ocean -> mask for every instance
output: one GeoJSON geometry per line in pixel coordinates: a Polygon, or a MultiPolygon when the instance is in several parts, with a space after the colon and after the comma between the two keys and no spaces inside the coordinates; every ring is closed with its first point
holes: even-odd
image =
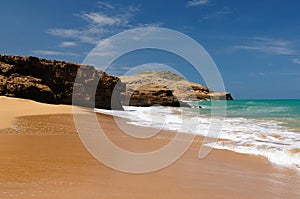
{"type": "Polygon", "coordinates": [[[300,100],[235,100],[231,101],[222,101],[222,108],[226,116],[215,114],[213,110],[220,108],[219,105],[215,106],[211,101],[206,101],[188,102],[194,108],[183,108],[155,106],[149,107],[140,107],[124,106],[125,111],[114,111],[95,109],[96,112],[122,117],[130,119],[128,123],[139,126],[152,127],[156,129],[172,130],[181,133],[187,133],[220,138],[217,142],[206,144],[214,148],[234,151],[240,153],[251,154],[265,157],[271,162],[281,166],[295,168],[300,170],[300,100]],[[210,133],[210,126],[212,122],[216,122],[220,127],[220,131],[216,133],[210,133]]]}

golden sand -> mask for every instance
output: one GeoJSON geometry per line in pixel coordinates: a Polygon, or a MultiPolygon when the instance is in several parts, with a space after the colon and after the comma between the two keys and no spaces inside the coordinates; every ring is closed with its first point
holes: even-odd
{"type": "MultiPolygon", "coordinates": [[[[144,174],[130,174],[117,171],[105,166],[93,158],[83,146],[76,132],[69,106],[63,106],[47,105],[25,100],[6,98],[1,97],[0,102],[1,111],[0,149],[0,198],[27,198],[79,198],[162,198],[300,198],[300,178],[296,170],[274,166],[266,160],[256,156],[245,155],[223,150],[213,150],[205,159],[199,160],[198,151],[202,141],[199,136],[186,153],[177,161],[168,167],[158,171],[144,174]],[[7,119],[4,113],[9,113],[11,118],[7,119]],[[14,124],[12,128],[5,128],[11,124],[14,124]],[[18,108],[26,105],[27,108],[18,108]],[[18,119],[12,120],[18,115],[18,119]]],[[[160,132],[160,137],[139,141],[124,135],[115,123],[112,117],[99,114],[99,120],[108,137],[117,145],[132,151],[149,151],[159,148],[168,142],[173,135],[168,132],[160,132]]],[[[138,127],[142,131],[143,127],[138,127]]]]}
{"type": "Polygon", "coordinates": [[[1,113],[0,118],[1,116],[0,128],[8,128],[12,125],[13,119],[20,116],[29,115],[54,114],[58,114],[67,113],[71,114],[72,112],[72,108],[71,106],[63,105],[52,105],[40,103],[29,100],[22,99],[16,98],[10,98],[2,96],[0,96],[0,107],[1,113]]]}

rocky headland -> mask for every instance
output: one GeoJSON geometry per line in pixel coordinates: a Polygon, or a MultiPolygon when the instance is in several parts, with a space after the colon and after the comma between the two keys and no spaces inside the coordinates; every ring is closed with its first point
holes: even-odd
{"type": "Polygon", "coordinates": [[[197,83],[187,81],[183,77],[179,75],[169,71],[158,70],[156,71],[143,72],[130,76],[120,76],[121,81],[126,84],[126,92],[121,94],[124,101],[130,105],[146,106],[150,106],[154,104],[164,105],[167,104],[174,106],[179,106],[180,101],[187,101],[210,100],[210,99],[217,100],[232,100],[233,98],[229,92],[215,92],[211,90],[207,87],[197,83]]]}
{"type": "Polygon", "coordinates": [[[183,77],[169,71],[154,71],[139,73],[132,76],[122,76],[120,77],[112,76],[91,66],[62,61],[42,59],[30,56],[22,56],[0,55],[0,95],[28,99],[51,104],[71,104],[87,107],[91,107],[123,110],[122,105],[141,106],[150,106],[154,105],[171,106],[188,106],[183,101],[187,100],[191,101],[196,100],[214,99],[231,100],[231,94],[226,92],[214,92],[205,86],[195,83],[186,81],[183,77]],[[75,104],[73,98],[76,98],[75,104]]]}
{"type": "MultiPolygon", "coordinates": [[[[74,85],[77,89],[79,91],[75,93],[77,105],[88,107],[93,107],[93,105],[98,108],[111,109],[111,98],[113,91],[118,95],[121,91],[125,92],[125,84],[121,83],[118,77],[108,75],[107,73],[97,70],[93,66],[83,65],[62,61],[42,59],[30,56],[28,57],[5,55],[0,55],[0,95],[34,100],[40,102],[55,104],[72,104],[72,97],[74,85]],[[94,96],[91,87],[95,85],[97,88],[94,96]],[[78,73],[77,79],[82,80],[75,83],[75,78],[78,73]]],[[[119,101],[114,106],[115,109],[123,109],[119,101]]]]}

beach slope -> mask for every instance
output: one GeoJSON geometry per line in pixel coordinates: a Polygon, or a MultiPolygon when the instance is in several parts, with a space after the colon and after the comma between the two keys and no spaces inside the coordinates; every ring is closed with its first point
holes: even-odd
{"type": "MultiPolygon", "coordinates": [[[[204,159],[198,159],[198,152],[202,141],[202,137],[197,137],[187,152],[177,161],[168,167],[155,172],[140,174],[130,174],[117,171],[107,167],[93,158],[82,144],[78,136],[74,125],[71,106],[59,105],[50,105],[14,98],[0,97],[1,120],[0,141],[0,199],[11,198],[64,198],[142,198],[300,198],[300,178],[297,171],[273,165],[265,159],[260,157],[240,154],[223,150],[214,150],[204,159]]],[[[124,135],[115,123],[113,117],[99,114],[99,122],[109,138],[117,145],[131,151],[149,151],[157,149],[166,144],[172,136],[172,132],[160,132],[161,137],[139,141],[124,135]]],[[[143,127],[137,127],[142,131],[143,127]]]]}

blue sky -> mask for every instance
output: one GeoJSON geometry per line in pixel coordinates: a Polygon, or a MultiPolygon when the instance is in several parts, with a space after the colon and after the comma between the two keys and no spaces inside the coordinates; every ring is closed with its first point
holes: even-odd
{"type": "MultiPolygon", "coordinates": [[[[217,65],[223,77],[226,89],[231,92],[236,99],[251,99],[256,98],[267,99],[290,98],[300,99],[300,1],[294,0],[260,0],[255,1],[225,0],[194,0],[190,1],[176,0],[121,0],[117,1],[69,0],[55,0],[47,1],[29,0],[25,1],[9,0],[2,0],[0,10],[0,24],[1,28],[0,35],[0,54],[30,55],[52,59],[71,61],[81,63],[89,52],[93,49],[99,40],[107,38],[124,30],[139,27],[155,26],[172,29],[186,34],[201,44],[211,56],[217,65]]],[[[150,60],[135,56],[142,63],[150,60]]],[[[186,75],[189,80],[197,81],[196,77],[186,75]]],[[[128,61],[128,57],[119,61],[128,61]]]]}

